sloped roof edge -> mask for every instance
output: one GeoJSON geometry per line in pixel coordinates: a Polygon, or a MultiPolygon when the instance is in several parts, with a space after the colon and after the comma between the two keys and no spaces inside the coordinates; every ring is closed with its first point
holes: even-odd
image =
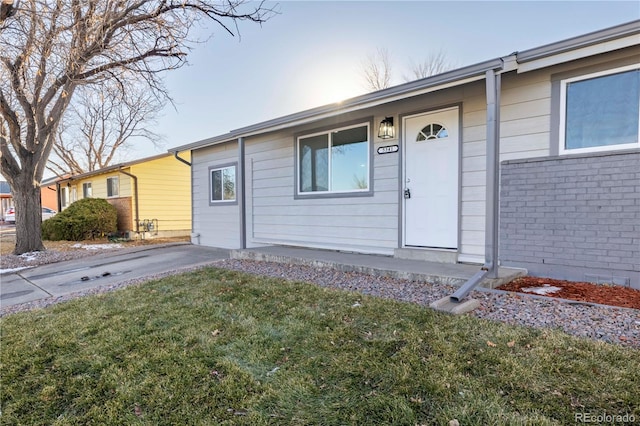
{"type": "Polygon", "coordinates": [[[230,141],[259,132],[265,133],[284,126],[301,124],[315,118],[332,116],[359,107],[378,104],[387,99],[392,100],[398,96],[405,95],[410,96],[426,89],[457,82],[464,83],[471,77],[480,75],[490,70],[500,70],[508,59],[515,60],[516,64],[523,63],[569,51],[629,36],[640,33],[640,19],[630,22],[585,34],[509,55],[449,71],[437,75],[395,86],[349,99],[339,103],[330,104],[292,114],[233,130],[228,133],[201,140],[169,149],[171,153],[206,147],[230,141]]]}
{"type": "Polygon", "coordinates": [[[152,156],[117,164],[110,166],[97,170],[80,174],[51,180],[47,180],[48,184],[50,185],[57,182],[64,182],[81,179],[118,170],[119,169],[128,167],[142,163],[155,160],[166,157],[172,155],[168,153],[163,153],[152,156]]]}
{"type": "Polygon", "coordinates": [[[535,60],[592,45],[606,42],[611,40],[636,34],[640,34],[640,20],[636,20],[630,22],[585,34],[520,52],[517,52],[517,59],[518,63],[524,63],[535,60]]]}
{"type": "Polygon", "coordinates": [[[260,131],[267,132],[271,129],[281,126],[298,122],[328,114],[336,115],[348,109],[378,102],[405,94],[410,95],[421,90],[463,80],[474,76],[483,75],[486,71],[500,69],[503,64],[502,58],[495,59],[476,64],[450,71],[433,76],[351,98],[342,102],[330,104],[284,116],[252,125],[233,130],[225,134],[169,149],[169,152],[184,151],[213,145],[233,140],[260,131]]]}

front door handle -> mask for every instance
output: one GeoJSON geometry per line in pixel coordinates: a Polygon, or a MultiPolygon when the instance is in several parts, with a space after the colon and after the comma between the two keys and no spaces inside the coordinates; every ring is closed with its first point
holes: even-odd
{"type": "Polygon", "coordinates": [[[411,193],[409,188],[406,188],[404,191],[404,198],[407,199],[411,198],[411,193]]]}

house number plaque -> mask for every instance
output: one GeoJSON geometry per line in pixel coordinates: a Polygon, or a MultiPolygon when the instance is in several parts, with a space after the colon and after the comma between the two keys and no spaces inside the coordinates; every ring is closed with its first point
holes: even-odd
{"type": "Polygon", "coordinates": [[[377,151],[378,154],[385,154],[394,153],[399,151],[399,146],[397,145],[391,145],[387,146],[383,146],[378,148],[377,151]]]}

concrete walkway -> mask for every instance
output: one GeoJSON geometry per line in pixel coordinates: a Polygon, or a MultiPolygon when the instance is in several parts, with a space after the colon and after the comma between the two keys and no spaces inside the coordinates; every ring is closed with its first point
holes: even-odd
{"type": "Polygon", "coordinates": [[[122,282],[210,263],[217,260],[230,258],[228,250],[192,245],[188,243],[174,243],[174,244],[146,246],[126,249],[73,260],[49,264],[0,275],[0,308],[52,297],[57,297],[102,286],[115,285],[122,282]]]}
{"type": "MultiPolygon", "coordinates": [[[[390,256],[361,254],[282,246],[272,246],[268,247],[240,250],[232,250],[230,254],[232,259],[241,259],[256,260],[305,265],[319,267],[329,267],[347,272],[360,272],[373,275],[421,281],[427,281],[438,284],[461,285],[481,269],[479,265],[444,263],[394,258],[390,256]]],[[[493,288],[510,281],[519,276],[525,275],[527,271],[524,269],[500,267],[498,279],[488,279],[482,282],[482,286],[493,288]]]]}
{"type": "MultiPolygon", "coordinates": [[[[479,265],[439,263],[395,258],[390,256],[358,254],[323,250],[278,246],[240,250],[228,250],[185,243],[142,247],[116,251],[70,261],[55,263],[0,275],[0,308],[51,297],[57,297],[102,286],[114,285],[126,281],[178,270],[229,258],[256,260],[331,268],[346,272],[359,272],[373,275],[432,282],[437,284],[462,285],[480,269],[479,265]]],[[[492,288],[525,274],[527,270],[511,268],[500,268],[498,279],[483,281],[482,286],[492,288]]]]}

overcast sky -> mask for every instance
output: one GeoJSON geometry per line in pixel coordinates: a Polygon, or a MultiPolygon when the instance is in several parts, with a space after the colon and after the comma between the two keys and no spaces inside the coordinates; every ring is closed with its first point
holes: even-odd
{"type": "Polygon", "coordinates": [[[161,145],[154,147],[150,142],[138,141],[130,159],[154,155],[170,148],[226,133],[230,130],[366,93],[362,75],[362,62],[378,48],[386,48],[391,55],[394,84],[402,83],[412,61],[419,62],[441,49],[456,68],[503,56],[634,20],[640,19],[640,1],[576,1],[512,2],[352,1],[279,1],[276,6],[280,13],[262,25],[243,23],[239,25],[240,37],[233,37],[213,26],[214,37],[194,50],[189,58],[190,66],[166,74],[166,84],[178,108],[167,107],[154,129],[165,137],[161,145]]]}

